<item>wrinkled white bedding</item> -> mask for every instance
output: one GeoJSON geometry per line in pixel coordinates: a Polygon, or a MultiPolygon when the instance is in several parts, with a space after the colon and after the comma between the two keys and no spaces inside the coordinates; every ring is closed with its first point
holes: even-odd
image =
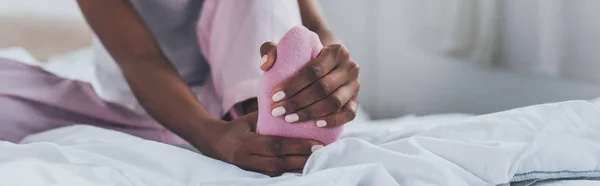
{"type": "Polygon", "coordinates": [[[600,182],[592,180],[564,180],[562,181],[556,181],[546,182],[535,185],[536,186],[596,186],[600,185],[600,182]]]}
{"type": "MultiPolygon", "coordinates": [[[[180,148],[141,139],[117,132],[84,126],[69,127],[46,132],[28,137],[20,144],[0,143],[0,185],[142,185],[345,185],[412,185],[497,185],[515,181],[529,181],[533,179],[598,178],[600,167],[600,111],[586,100],[560,103],[534,106],[488,115],[473,117],[458,115],[430,117],[426,119],[406,118],[376,122],[357,122],[349,124],[343,139],[316,152],[308,162],[303,175],[287,174],[277,178],[271,178],[255,173],[244,171],[236,167],[180,148]]],[[[548,182],[547,185],[559,185],[561,182],[548,182]]]]}

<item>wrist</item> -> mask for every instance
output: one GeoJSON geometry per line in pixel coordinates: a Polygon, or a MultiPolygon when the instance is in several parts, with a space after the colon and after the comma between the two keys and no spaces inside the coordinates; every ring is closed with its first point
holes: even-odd
{"type": "Polygon", "coordinates": [[[181,137],[191,144],[193,146],[202,152],[207,153],[212,147],[212,145],[222,133],[223,129],[225,125],[225,121],[211,116],[207,116],[205,117],[201,117],[186,126],[191,126],[189,129],[183,132],[181,137]]]}
{"type": "Polygon", "coordinates": [[[333,44],[341,44],[342,42],[334,35],[332,31],[328,30],[324,30],[326,31],[321,31],[318,33],[316,34],[319,36],[321,43],[325,46],[333,44]]]}
{"type": "Polygon", "coordinates": [[[327,26],[320,24],[320,26],[313,26],[312,29],[308,29],[314,32],[318,35],[320,40],[322,44],[326,46],[326,45],[337,44],[341,44],[341,42],[335,35],[327,26]]]}

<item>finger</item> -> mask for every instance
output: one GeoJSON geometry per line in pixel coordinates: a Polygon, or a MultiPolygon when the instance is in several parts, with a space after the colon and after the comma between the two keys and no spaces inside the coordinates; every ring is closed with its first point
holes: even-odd
{"type": "Polygon", "coordinates": [[[290,172],[296,170],[303,169],[309,157],[310,156],[286,156],[272,157],[266,156],[252,155],[245,161],[241,161],[239,166],[245,169],[255,170],[256,171],[261,172],[281,174],[286,172],[290,172]]]}
{"type": "Polygon", "coordinates": [[[348,50],[342,45],[330,45],[325,47],[317,57],[310,61],[291,77],[282,82],[273,89],[272,98],[274,102],[279,102],[296,94],[306,87],[329,73],[342,62],[348,62],[350,59],[348,50]]]}
{"type": "Polygon", "coordinates": [[[273,156],[296,155],[308,155],[312,154],[312,150],[323,146],[322,144],[316,141],[312,140],[302,139],[288,138],[273,136],[262,136],[258,135],[246,144],[250,145],[247,148],[252,154],[264,156],[273,156]]]}
{"type": "Polygon", "coordinates": [[[262,44],[260,48],[261,60],[261,64],[260,68],[264,71],[268,71],[274,65],[276,58],[277,53],[276,50],[276,44],[272,42],[266,42],[262,44]]]}
{"type": "MultiPolygon", "coordinates": [[[[294,113],[287,115],[286,114],[286,118],[297,117],[299,121],[303,121],[312,120],[343,110],[344,108],[357,93],[360,87],[358,80],[350,83],[341,87],[332,94],[326,98],[306,107],[302,108],[294,113]]],[[[323,125],[327,125],[327,123],[322,123],[328,121],[326,120],[320,122],[317,126],[322,127],[323,125]]]]}
{"type": "Polygon", "coordinates": [[[271,113],[275,117],[286,114],[285,120],[289,123],[305,121],[326,115],[338,110],[358,91],[353,89],[343,90],[345,92],[338,92],[339,99],[330,101],[338,101],[331,103],[323,103],[320,105],[310,106],[331,96],[335,92],[343,86],[348,86],[349,82],[357,81],[359,72],[357,64],[353,62],[351,63],[347,63],[342,66],[335,69],[324,77],[318,80],[297,94],[283,101],[273,104],[271,113]],[[304,109],[302,115],[295,115],[300,109],[304,109]]]}
{"type": "Polygon", "coordinates": [[[355,98],[350,101],[339,111],[323,117],[321,118],[316,119],[315,124],[319,127],[324,127],[331,128],[340,126],[351,121],[355,119],[358,105],[358,100],[355,98]]]}

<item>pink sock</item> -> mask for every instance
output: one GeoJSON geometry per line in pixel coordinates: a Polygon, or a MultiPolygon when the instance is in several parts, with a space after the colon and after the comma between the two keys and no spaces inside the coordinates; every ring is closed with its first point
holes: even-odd
{"type": "Polygon", "coordinates": [[[314,120],[304,122],[288,123],[284,121],[284,116],[276,117],[271,116],[271,106],[274,102],[272,100],[272,91],[275,86],[295,73],[309,61],[317,56],[323,47],[317,35],[306,28],[302,26],[296,26],[286,33],[278,44],[277,49],[277,58],[275,64],[269,71],[265,72],[259,84],[259,92],[258,96],[259,112],[257,127],[257,132],[262,135],[268,135],[307,139],[314,139],[326,145],[339,139],[343,127],[329,128],[321,128],[317,127],[314,120]]]}

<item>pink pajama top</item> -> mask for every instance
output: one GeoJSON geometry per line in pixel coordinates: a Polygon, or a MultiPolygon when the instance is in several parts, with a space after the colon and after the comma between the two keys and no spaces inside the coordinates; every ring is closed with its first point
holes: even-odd
{"type": "MultiPolygon", "coordinates": [[[[301,24],[300,15],[297,0],[141,0],[130,0],[155,37],[165,55],[173,66],[196,94],[198,99],[213,116],[218,117],[229,111],[238,103],[257,96],[258,81],[262,75],[259,50],[261,44],[267,41],[277,41],[292,27],[301,24]]],[[[136,101],[117,65],[101,45],[97,45],[95,61],[95,71],[98,83],[92,83],[98,96],[107,101],[119,103],[142,114],[146,114],[143,109],[136,101]]]]}

